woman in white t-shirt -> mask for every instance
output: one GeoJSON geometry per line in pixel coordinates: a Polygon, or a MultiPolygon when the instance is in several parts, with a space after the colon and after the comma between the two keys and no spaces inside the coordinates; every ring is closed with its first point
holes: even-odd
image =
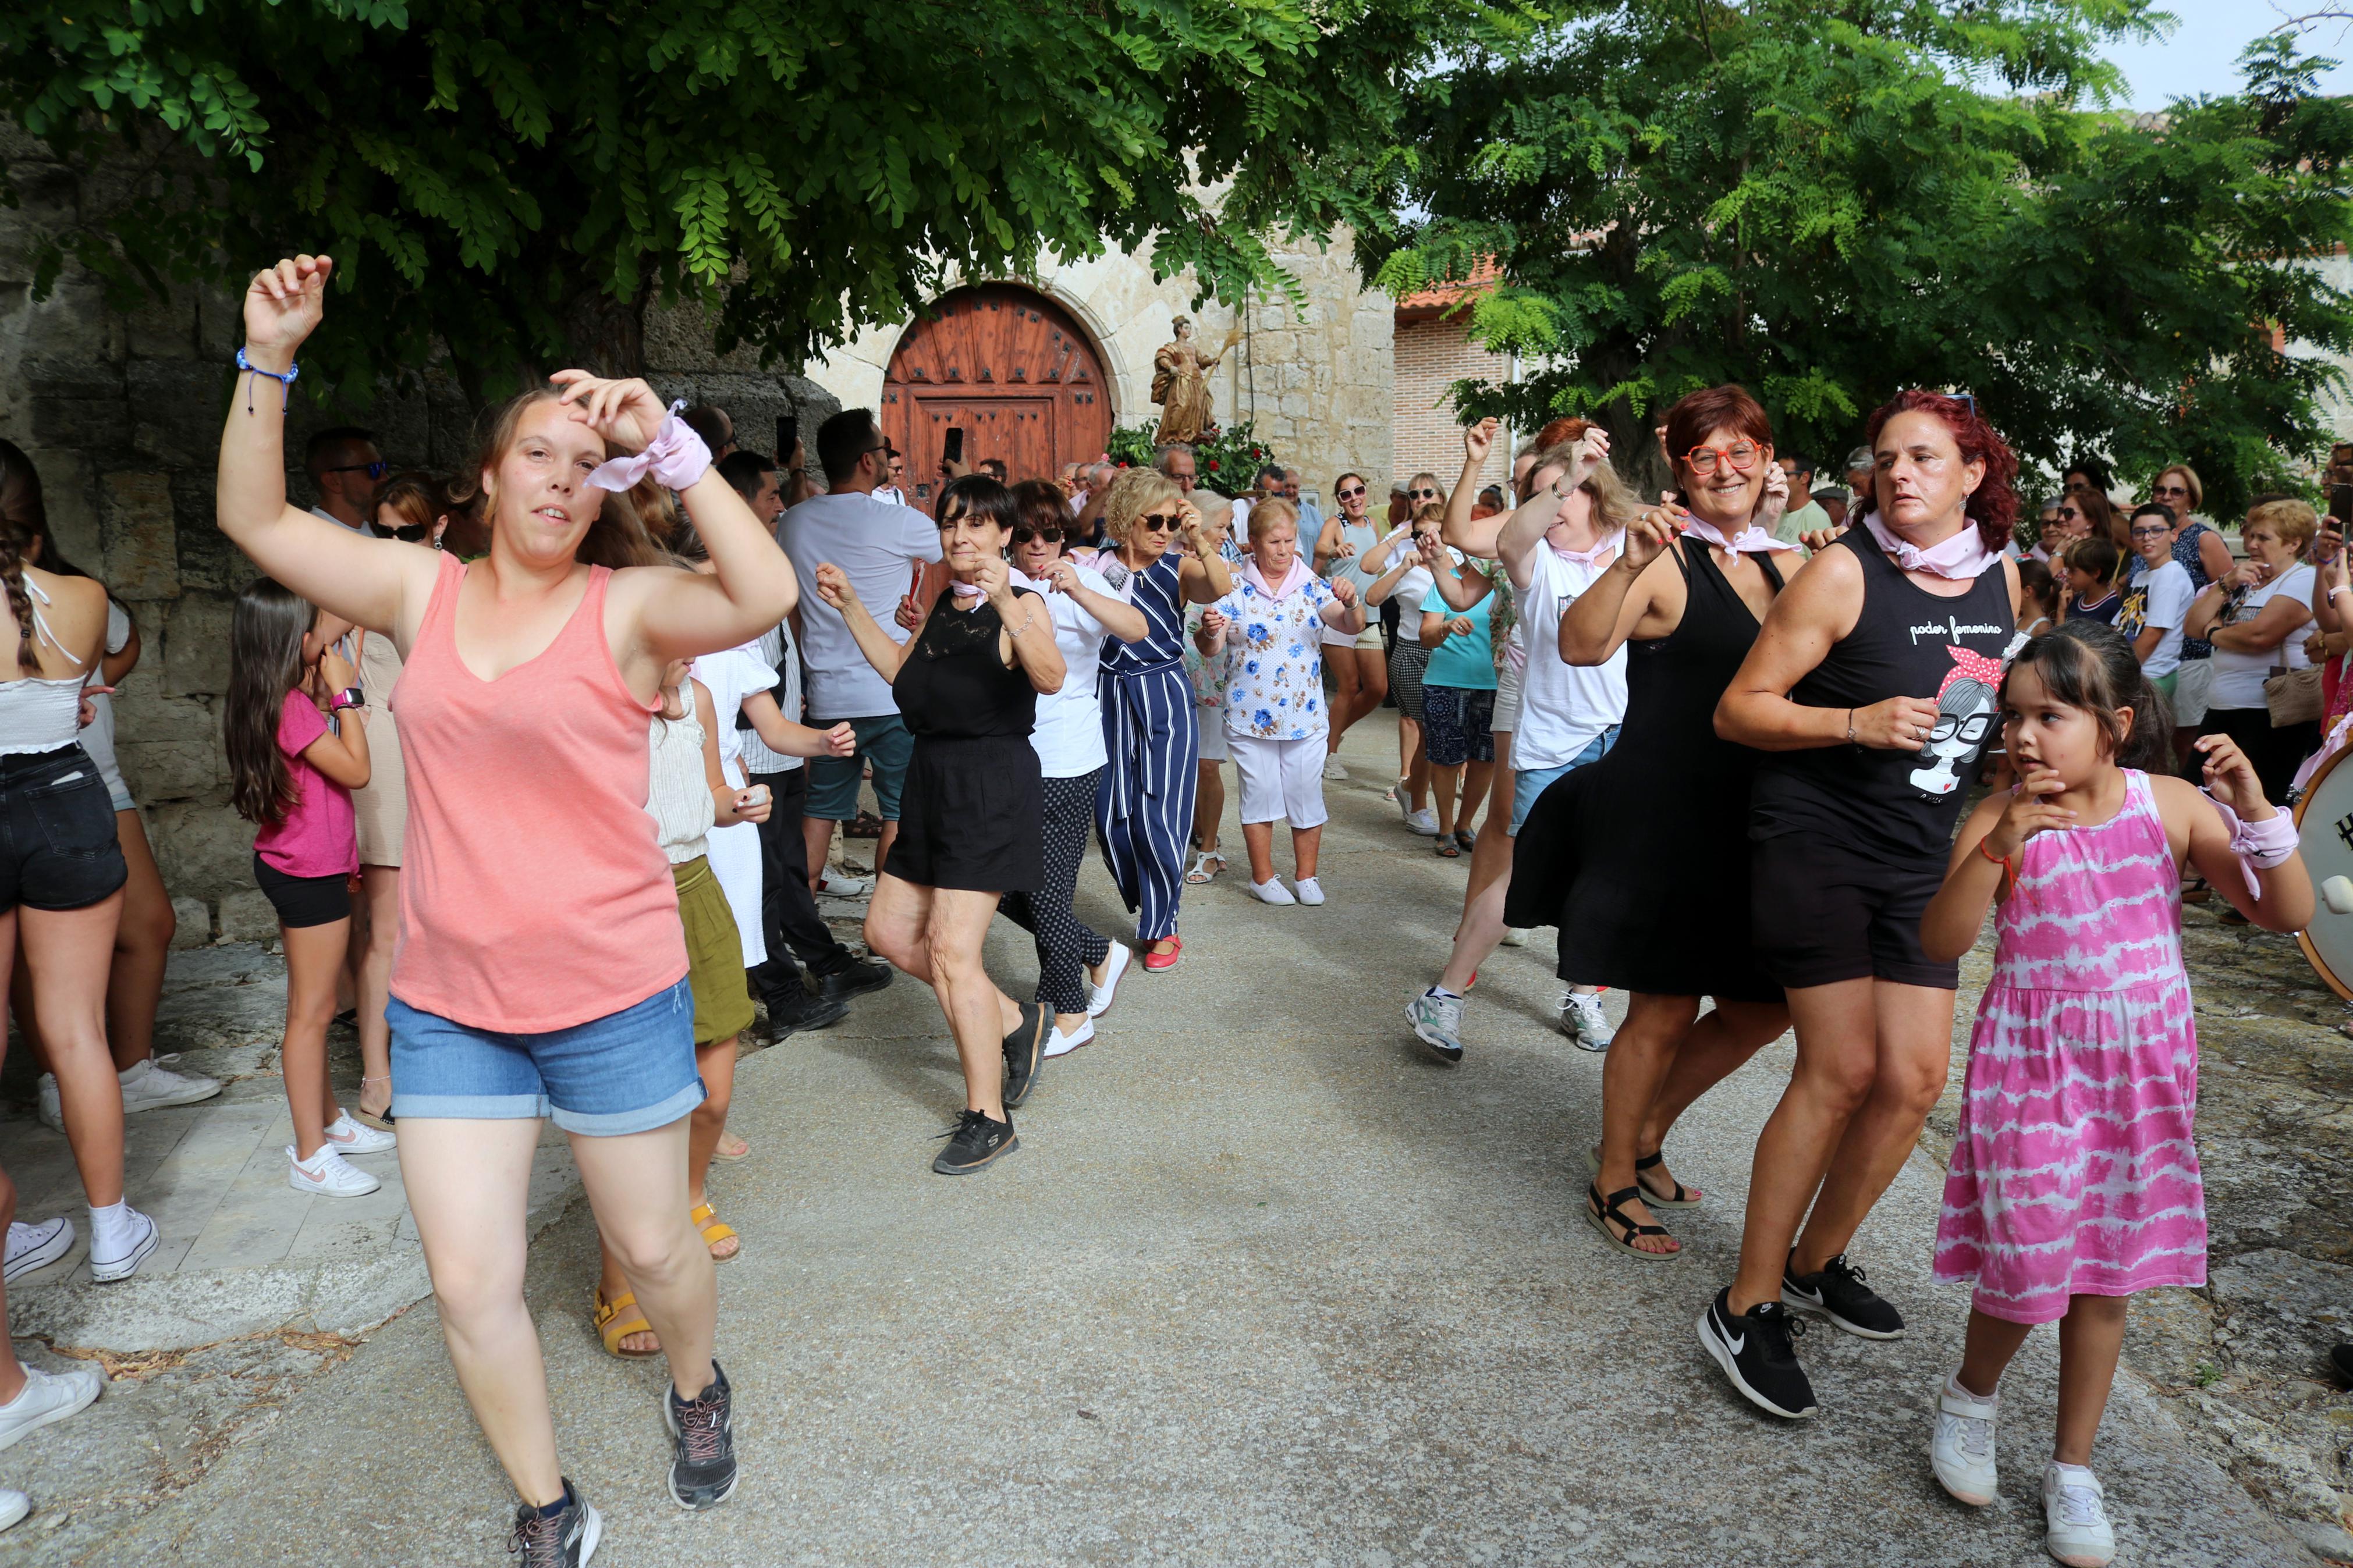
{"type": "Polygon", "coordinates": [[[1145,613],[1121,599],[1095,569],[1075,563],[1064,552],[1069,522],[1057,489],[1043,481],[1029,480],[1012,487],[1018,519],[1011,533],[1010,561],[1026,583],[1041,591],[1066,671],[1059,691],[1038,696],[1031,743],[1039,759],[1043,796],[1043,877],[1037,891],[1003,893],[999,911],[1034,935],[1040,973],[1034,999],[1055,1013],[1053,1030],[1042,1051],[1047,1058],[1063,1054],[1094,1038],[1093,1019],[1110,1007],[1119,980],[1132,961],[1132,950],[1094,931],[1073,912],[1075,882],[1085,854],[1099,786],[1108,762],[1098,689],[1102,647],[1106,635],[1136,643],[1150,635],[1145,613]]]}
{"type": "Polygon", "coordinates": [[[2317,720],[2274,727],[2267,706],[2263,683],[2274,672],[2308,668],[2302,631],[2310,620],[2315,573],[2304,558],[2316,530],[2317,518],[2310,505],[2292,499],[2262,502],[2248,512],[2241,535],[2250,559],[2203,592],[2188,611],[2186,635],[2210,640],[2213,645],[2211,697],[2200,734],[2223,733],[2237,741],[2253,764],[2268,797],[2283,799],[2301,759],[2318,744],[2317,720]]]}
{"type": "MultiPolygon", "coordinates": [[[[1412,832],[1433,837],[1438,830],[1435,814],[1428,807],[1429,765],[1422,729],[1423,711],[1421,689],[1431,650],[1422,645],[1419,630],[1423,598],[1436,584],[1430,564],[1446,552],[1458,567],[1463,557],[1440,542],[1446,511],[1442,500],[1419,504],[1412,521],[1412,543],[1365,594],[1366,605],[1376,607],[1393,598],[1399,605],[1400,616],[1389,664],[1389,689],[1398,701],[1400,773],[1393,795],[1412,832]]],[[[1415,483],[1419,489],[1425,476],[1418,476],[1415,483]]]]}
{"type": "Polygon", "coordinates": [[[2149,502],[2135,510],[2129,520],[2130,538],[2138,563],[2115,625],[2130,639],[2147,678],[2171,700],[2181,661],[2185,621],[2196,593],[2187,568],[2172,558],[2175,520],[2170,507],[2149,502]]]}

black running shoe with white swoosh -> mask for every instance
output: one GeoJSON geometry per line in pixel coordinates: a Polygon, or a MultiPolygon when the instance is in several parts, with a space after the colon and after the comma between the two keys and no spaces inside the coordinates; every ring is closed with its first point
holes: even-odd
{"type": "Polygon", "coordinates": [[[1812,1417],[1818,1409],[1810,1383],[1794,1352],[1793,1340],[1805,1327],[1778,1301],[1761,1302],[1746,1314],[1734,1314],[1728,1307],[1728,1289],[1718,1292],[1697,1324],[1699,1341],[1739,1393],[1760,1408],[1788,1420],[1812,1417]]]}
{"type": "Polygon", "coordinates": [[[1792,1309],[1821,1314],[1841,1330],[1857,1336],[1882,1341],[1902,1338],[1905,1327],[1899,1312],[1866,1286],[1863,1269],[1850,1264],[1842,1253],[1831,1258],[1817,1272],[1799,1276],[1787,1263],[1780,1293],[1782,1302],[1792,1309]]]}

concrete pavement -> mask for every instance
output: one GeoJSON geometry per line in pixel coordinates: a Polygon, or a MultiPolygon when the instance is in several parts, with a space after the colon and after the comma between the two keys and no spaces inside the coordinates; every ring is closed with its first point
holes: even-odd
{"type": "MultiPolygon", "coordinates": [[[[2050,1428],[2056,1347],[2040,1335],[2008,1380],[2000,1501],[1970,1511],[1943,1498],[1925,1465],[1933,1391],[1956,1360],[1967,1297],[1926,1278],[1940,1171],[1915,1158],[1854,1248],[1915,1331],[1883,1346],[1819,1330],[1800,1345],[1826,1408],[1819,1421],[1784,1428],[1731,1395],[1694,1343],[1692,1322],[1732,1267],[1750,1147],[1790,1062],[1783,1041],[1700,1106],[1671,1148],[1677,1173],[1713,1196],[1675,1221],[1689,1256],[1649,1265],[1604,1249],[1578,1215],[1601,1067],[1554,1033],[1548,939],[1491,960],[1469,1010],[1466,1061],[1449,1069],[1414,1046],[1398,1010],[1440,963],[1469,862],[1436,858],[1370,784],[1332,786],[1323,910],[1269,910],[1247,899],[1239,870],[1187,896],[1186,964],[1172,977],[1134,973],[1095,1045],[1052,1063],[1018,1121],[1023,1149],[980,1178],[932,1176],[930,1139],[962,1103],[953,1053],[930,995],[902,979],[836,1027],[743,1062],[735,1123],[755,1153],[713,1175],[720,1209],[745,1236],[744,1258],[722,1268],[722,1356],[736,1386],[744,1484],[715,1514],[684,1516],[661,1489],[660,1372],[604,1356],[586,1321],[594,1232],[576,1205],[536,1248],[529,1287],[551,1365],[567,1472],[608,1517],[601,1565],[913,1563],[2021,1564],[2043,1562],[2037,1485],[2050,1428]]],[[[0,1482],[31,1490],[43,1512],[0,1538],[0,1563],[455,1564],[500,1562],[509,1496],[451,1384],[429,1301],[341,1355],[294,1369],[227,1452],[159,1464],[149,1387],[119,1384],[90,1411],[0,1456],[0,1482]]],[[[2120,1380],[2096,1458],[2131,1564],[2308,1564],[2304,1546],[2192,1445],[2130,1374],[2120,1380]]],[[[1034,976],[1026,937],[999,921],[990,965],[1010,987],[1034,976]]],[[[1358,780],[1382,781],[1394,742],[1375,720],[1346,750],[1358,780]]],[[[1107,932],[1128,929],[1092,864],[1081,906],[1107,932]]]]}

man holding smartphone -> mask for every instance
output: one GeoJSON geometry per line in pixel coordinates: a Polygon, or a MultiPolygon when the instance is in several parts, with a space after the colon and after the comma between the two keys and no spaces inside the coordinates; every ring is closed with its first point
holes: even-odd
{"type": "MultiPolygon", "coordinates": [[[[804,583],[814,583],[819,563],[839,567],[867,605],[894,605],[915,586],[925,609],[946,579],[937,528],[923,510],[878,500],[895,458],[870,408],[838,413],[819,427],[816,447],[829,489],[788,510],[779,522],[779,541],[804,583]]],[[[843,893],[869,891],[871,885],[827,884],[826,864],[835,824],[857,817],[860,775],[870,762],[881,831],[875,866],[884,865],[896,837],[902,787],[913,744],[890,689],[860,650],[839,612],[810,594],[796,611],[806,674],[807,722],[822,729],[847,721],[857,733],[858,750],[848,758],[815,758],[808,764],[804,843],[812,888],[843,893]]],[[[883,631],[901,643],[910,635],[892,619],[884,619],[883,631]]]]}

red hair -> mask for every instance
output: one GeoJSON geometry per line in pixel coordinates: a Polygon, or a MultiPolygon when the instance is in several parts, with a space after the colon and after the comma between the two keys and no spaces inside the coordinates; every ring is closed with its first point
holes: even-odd
{"type": "Polygon", "coordinates": [[[1774,443],[1771,424],[1764,408],[1743,386],[1728,384],[1688,394],[1670,407],[1663,418],[1665,449],[1681,482],[1683,479],[1684,455],[1702,443],[1716,429],[1727,427],[1760,446],[1769,447],[1774,443]]]}
{"type": "Polygon", "coordinates": [[[1921,412],[1935,416],[1949,429],[1964,460],[1984,464],[1984,479],[1968,499],[1964,512],[1977,523],[1987,548],[1999,551],[2011,542],[2019,507],[2014,486],[2019,462],[2008,443],[1981,418],[1975,398],[1955,396],[1918,388],[1901,392],[1873,414],[1866,426],[1866,443],[1875,450],[1877,437],[1889,419],[1904,412],[1921,412]]]}
{"type": "Polygon", "coordinates": [[[1543,426],[1529,444],[1529,450],[1539,451],[1579,440],[1592,426],[1592,422],[1577,417],[1564,417],[1554,418],[1543,426]]]}

